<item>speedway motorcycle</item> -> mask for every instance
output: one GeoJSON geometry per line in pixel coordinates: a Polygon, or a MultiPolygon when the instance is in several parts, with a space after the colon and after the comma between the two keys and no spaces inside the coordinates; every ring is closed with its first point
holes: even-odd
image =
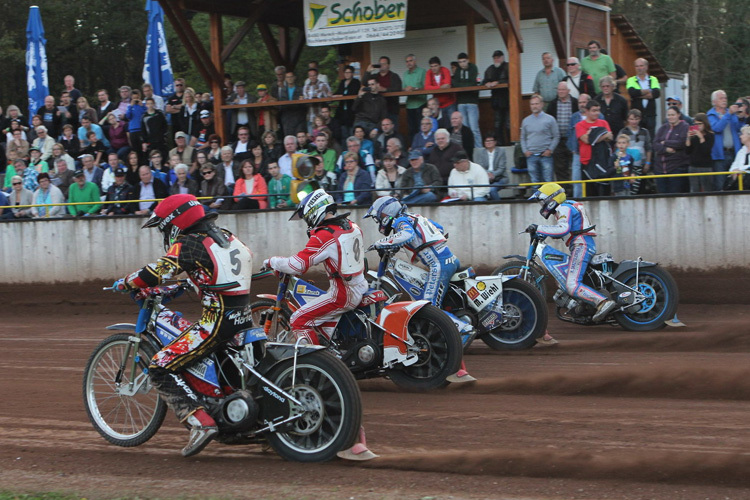
{"type": "MultiPolygon", "coordinates": [[[[424,391],[448,385],[447,377],[459,371],[462,355],[461,342],[458,331],[449,318],[427,301],[396,302],[379,290],[370,290],[363,298],[358,307],[343,314],[330,338],[318,331],[319,341],[348,367],[357,379],[387,377],[403,390],[424,391]]],[[[290,315],[303,305],[326,293],[314,285],[297,277],[279,273],[279,284],[276,296],[263,294],[257,296],[261,299],[252,303],[253,320],[264,326],[265,332],[269,337],[288,341],[294,338],[289,326],[290,315]]],[[[261,271],[254,279],[263,275],[272,275],[272,271],[261,271]]]]}
{"type": "MultiPolygon", "coordinates": [[[[616,263],[610,253],[601,253],[593,256],[587,267],[583,283],[617,302],[618,307],[599,323],[619,324],[623,328],[630,331],[647,331],[659,329],[667,325],[683,326],[679,323],[672,323],[679,300],[679,292],[673,277],[656,263],[645,261],[640,257],[636,260],[625,260],[616,263]]],[[[583,325],[593,325],[594,306],[571,297],[566,291],[565,285],[570,256],[543,242],[546,237],[534,232],[530,234],[530,243],[526,258],[519,255],[507,255],[505,259],[521,259],[508,262],[494,270],[492,274],[515,275],[537,287],[546,298],[546,277],[551,274],[557,287],[553,299],[557,307],[557,317],[561,320],[583,325]]]]}
{"type": "MultiPolygon", "coordinates": [[[[268,342],[262,328],[250,328],[239,333],[219,351],[181,373],[182,379],[219,426],[217,441],[228,444],[268,443],[283,459],[305,462],[317,462],[331,459],[341,450],[353,445],[360,429],[362,414],[360,394],[355,380],[343,364],[320,347],[268,342]]],[[[103,340],[90,356],[84,372],[83,397],[87,414],[92,424],[105,440],[118,446],[129,447],[141,445],[155,435],[165,418],[167,407],[150,383],[148,372],[149,362],[157,351],[174,340],[189,323],[178,313],[168,310],[164,305],[193,285],[181,282],[173,285],[142,289],[131,294],[140,308],[137,324],[121,323],[107,328],[122,331],[103,340]]]]}
{"type": "MultiPolygon", "coordinates": [[[[462,338],[465,350],[476,337],[495,350],[520,350],[532,348],[546,331],[548,314],[545,302],[539,291],[528,283],[513,276],[477,276],[473,268],[469,266],[460,268],[450,280],[450,285],[444,296],[442,308],[456,325],[470,325],[473,333],[463,333],[462,338]]],[[[394,257],[398,250],[379,250],[381,257],[377,272],[369,271],[368,278],[376,289],[381,289],[390,297],[397,297],[403,293],[412,298],[421,296],[428,277],[426,270],[394,257]]]]}

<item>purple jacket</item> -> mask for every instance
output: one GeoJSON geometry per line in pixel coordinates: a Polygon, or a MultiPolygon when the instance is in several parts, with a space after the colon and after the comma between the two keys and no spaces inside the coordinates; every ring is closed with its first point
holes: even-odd
{"type": "Polygon", "coordinates": [[[682,170],[687,171],[689,164],[689,158],[687,151],[686,142],[689,126],[685,121],[680,121],[673,127],[666,123],[660,127],[656,133],[653,143],[653,148],[655,155],[654,167],[653,170],[655,174],[661,174],[672,173],[677,170],[682,170]],[[676,151],[670,154],[665,150],[671,148],[676,151]]]}

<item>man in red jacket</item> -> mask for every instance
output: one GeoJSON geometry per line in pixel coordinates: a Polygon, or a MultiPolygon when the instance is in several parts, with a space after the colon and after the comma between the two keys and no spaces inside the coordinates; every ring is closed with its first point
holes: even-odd
{"type": "MultiPolygon", "coordinates": [[[[434,90],[451,88],[452,84],[450,71],[441,65],[441,61],[436,55],[429,59],[430,70],[426,73],[424,90],[434,90]]],[[[443,116],[446,121],[442,123],[449,123],[450,117],[453,112],[457,111],[457,101],[455,93],[440,93],[435,95],[440,105],[441,117],[436,117],[440,121],[443,116]]]]}

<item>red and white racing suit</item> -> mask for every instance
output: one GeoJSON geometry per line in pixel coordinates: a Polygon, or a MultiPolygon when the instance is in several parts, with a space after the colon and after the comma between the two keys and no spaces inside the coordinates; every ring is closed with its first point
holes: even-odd
{"type": "Polygon", "coordinates": [[[303,274],[311,267],[322,262],[328,275],[330,285],[327,293],[307,303],[294,312],[290,321],[291,330],[298,338],[304,338],[314,344],[319,344],[318,331],[330,338],[341,314],[357,307],[368,287],[364,274],[364,251],[363,234],[360,228],[344,215],[324,220],[321,225],[310,230],[310,238],[303,250],[290,257],[273,257],[268,261],[271,268],[283,273],[295,275],[303,274]]]}

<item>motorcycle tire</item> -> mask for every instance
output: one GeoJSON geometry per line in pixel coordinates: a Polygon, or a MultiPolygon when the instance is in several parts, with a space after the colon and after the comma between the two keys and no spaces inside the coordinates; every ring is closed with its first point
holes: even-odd
{"type": "MultiPolygon", "coordinates": [[[[276,304],[275,300],[267,299],[260,299],[250,304],[252,318],[254,326],[260,327],[264,326],[261,320],[264,313],[274,313],[272,309],[276,304]]],[[[268,332],[268,340],[286,342],[290,340],[286,339],[278,339],[279,332],[290,331],[289,321],[291,314],[284,304],[282,305],[275,331],[268,332]]]]}
{"type": "Polygon", "coordinates": [[[639,289],[647,297],[640,310],[634,313],[630,312],[618,312],[614,314],[616,321],[625,329],[631,331],[651,331],[666,327],[666,322],[674,317],[679,301],[679,293],[678,288],[671,274],[659,266],[640,269],[637,288],[635,282],[636,271],[633,269],[628,271],[617,279],[631,287],[639,289]]]}
{"type": "Polygon", "coordinates": [[[538,288],[520,278],[516,278],[503,283],[503,304],[504,316],[502,325],[480,336],[481,340],[495,350],[523,350],[532,348],[537,343],[537,339],[543,335],[547,328],[548,314],[546,303],[538,288]]]}
{"type": "Polygon", "coordinates": [[[460,335],[455,325],[443,311],[432,305],[427,304],[418,311],[411,319],[408,325],[409,333],[419,351],[419,358],[417,362],[409,366],[399,366],[387,371],[387,375],[396,385],[405,390],[421,392],[436,389],[448,385],[446,378],[460,370],[463,350],[460,335]]]}
{"type": "Polygon", "coordinates": [[[291,386],[294,366],[292,359],[284,360],[273,368],[267,376],[273,383],[303,403],[306,411],[303,417],[289,424],[281,430],[267,434],[269,443],[280,456],[288,461],[307,462],[322,462],[334,458],[337,452],[352,447],[358,435],[362,419],[362,404],[359,389],[353,376],[346,366],[338,359],[323,350],[297,358],[295,386],[291,386]]]}
{"type": "MultiPolygon", "coordinates": [[[[535,267],[530,267],[525,280],[533,285],[540,290],[543,298],[547,299],[547,293],[545,281],[546,275],[541,273],[535,267]]],[[[491,275],[517,275],[520,277],[522,269],[527,263],[520,261],[510,261],[492,271],[491,275]]]]}
{"type": "Polygon", "coordinates": [[[154,436],[162,424],[166,414],[167,407],[151,384],[147,373],[150,361],[156,353],[156,349],[144,339],[138,344],[137,363],[138,374],[131,373],[133,351],[132,347],[131,336],[123,333],[113,335],[103,340],[91,355],[84,370],[83,385],[83,395],[84,405],[89,419],[95,428],[104,439],[117,446],[130,447],[141,445],[154,436]],[[123,394],[132,380],[139,389],[132,395],[123,394]]]}

